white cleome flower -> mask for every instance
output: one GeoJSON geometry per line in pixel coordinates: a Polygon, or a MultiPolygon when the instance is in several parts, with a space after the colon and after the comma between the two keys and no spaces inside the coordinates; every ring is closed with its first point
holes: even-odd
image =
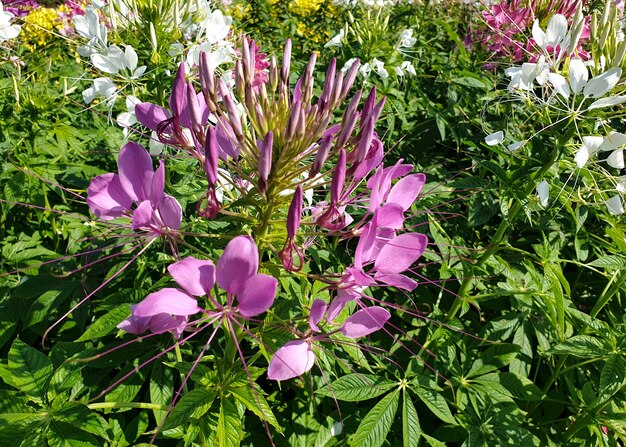
{"type": "Polygon", "coordinates": [[[607,206],[608,210],[611,215],[620,215],[624,213],[624,208],[621,199],[619,195],[615,195],[609,199],[605,202],[607,206]]]}
{"type": "Polygon", "coordinates": [[[19,34],[21,30],[21,25],[13,25],[9,22],[14,18],[14,15],[8,11],[4,11],[2,3],[0,1],[0,42],[16,38],[19,34]]]}
{"type": "Polygon", "coordinates": [[[536,188],[537,192],[540,202],[541,206],[545,208],[548,204],[549,196],[549,186],[548,182],[544,180],[538,184],[536,188]]]}

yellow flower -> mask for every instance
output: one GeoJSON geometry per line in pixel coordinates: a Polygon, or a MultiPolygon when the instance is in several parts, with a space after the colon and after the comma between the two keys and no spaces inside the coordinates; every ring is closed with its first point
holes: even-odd
{"type": "Polygon", "coordinates": [[[317,11],[324,2],[324,0],[293,0],[289,6],[290,10],[298,15],[305,16],[313,14],[317,11]]]}
{"type": "Polygon", "coordinates": [[[56,9],[41,7],[32,10],[25,18],[25,22],[23,28],[23,37],[26,47],[33,51],[38,47],[44,46],[53,36],[58,24],[58,15],[56,9]]]}

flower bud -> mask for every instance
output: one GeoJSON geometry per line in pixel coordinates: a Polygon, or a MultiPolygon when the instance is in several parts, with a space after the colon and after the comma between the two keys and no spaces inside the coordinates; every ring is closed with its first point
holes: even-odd
{"type": "Polygon", "coordinates": [[[340,198],[343,188],[345,182],[346,174],[346,153],[344,149],[341,149],[335,169],[332,178],[330,191],[331,195],[331,204],[337,204],[340,198]]]}
{"type": "Polygon", "coordinates": [[[334,135],[328,135],[323,137],[317,150],[316,156],[311,168],[309,172],[309,178],[315,177],[320,172],[322,167],[326,161],[328,157],[330,149],[333,143],[334,135]]]}
{"type": "Polygon", "coordinates": [[[267,191],[269,174],[270,174],[272,166],[272,156],[273,134],[270,130],[267,134],[259,146],[258,173],[259,177],[258,182],[258,189],[261,194],[265,194],[267,191]]]}
{"type": "Polygon", "coordinates": [[[287,220],[286,227],[287,225],[287,234],[290,239],[294,239],[300,224],[301,217],[303,204],[303,194],[302,185],[297,185],[293,198],[288,211],[287,220]]]}
{"type": "Polygon", "coordinates": [[[169,101],[169,104],[171,112],[174,117],[179,117],[184,114],[186,106],[186,93],[187,95],[186,85],[185,64],[181,62],[177,71],[177,73],[173,82],[172,91],[169,101]]]}
{"type": "Polygon", "coordinates": [[[352,65],[345,76],[343,82],[341,89],[341,93],[340,98],[345,98],[347,95],[355,80],[359,70],[360,66],[360,61],[356,60],[352,65]]]}
{"type": "Polygon", "coordinates": [[[202,120],[202,112],[200,108],[195,89],[190,81],[186,84],[187,98],[187,109],[192,127],[193,132],[198,136],[203,136],[204,132],[204,124],[202,120]]]}
{"type": "Polygon", "coordinates": [[[356,110],[361,97],[361,91],[359,91],[352,99],[345,111],[342,120],[341,126],[341,130],[338,136],[336,148],[341,148],[345,145],[349,138],[354,128],[358,114],[356,110]]]}
{"type": "Polygon", "coordinates": [[[214,186],[217,182],[219,150],[217,140],[217,131],[213,126],[209,125],[207,130],[204,149],[205,153],[205,170],[209,186],[214,186]]]}

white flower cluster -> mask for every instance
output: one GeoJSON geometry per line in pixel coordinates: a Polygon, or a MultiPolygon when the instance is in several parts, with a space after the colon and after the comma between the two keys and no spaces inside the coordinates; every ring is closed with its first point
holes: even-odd
{"type": "MultiPolygon", "coordinates": [[[[584,61],[575,55],[580,35],[580,26],[574,25],[572,30],[568,30],[568,24],[564,16],[557,14],[550,19],[546,31],[542,30],[536,21],[533,27],[533,38],[542,52],[535,62],[530,62],[506,69],[505,73],[510,79],[508,90],[522,98],[527,103],[541,104],[556,110],[567,119],[579,120],[586,112],[615,106],[626,102],[626,95],[611,94],[619,85],[622,75],[622,70],[619,66],[605,67],[601,60],[598,64],[594,60],[584,61]],[[595,76],[589,73],[595,68],[595,76]]],[[[582,142],[574,156],[574,161],[579,169],[583,169],[593,157],[614,169],[625,169],[624,150],[626,146],[626,134],[610,130],[607,136],[581,136],[582,142]],[[597,158],[600,153],[610,153],[605,157],[597,158]]],[[[621,196],[617,194],[605,201],[609,212],[615,215],[624,213],[621,196]]],[[[541,182],[536,189],[542,206],[547,206],[549,187],[546,182],[541,182]]],[[[486,144],[492,146],[501,144],[505,138],[502,130],[488,135],[485,139],[486,144]]],[[[609,175],[618,193],[626,193],[626,182],[621,181],[625,176],[614,179],[609,175]]],[[[528,141],[524,140],[511,143],[506,146],[509,151],[516,151],[528,141]]]]}
{"type": "Polygon", "coordinates": [[[15,17],[11,12],[5,11],[2,2],[0,2],[0,43],[9,40],[16,38],[19,34],[21,30],[21,26],[19,25],[11,24],[11,20],[15,17]]]}

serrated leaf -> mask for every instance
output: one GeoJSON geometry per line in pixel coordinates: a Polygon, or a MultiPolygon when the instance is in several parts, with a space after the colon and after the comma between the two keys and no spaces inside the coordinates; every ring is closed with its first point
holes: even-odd
{"type": "MultiPolygon", "coordinates": [[[[173,370],[165,367],[161,362],[155,362],[152,367],[151,378],[149,386],[150,390],[150,396],[151,402],[164,405],[169,405],[173,398],[173,370]]],[[[168,412],[165,410],[159,410],[155,409],[153,411],[156,422],[160,424],[168,412]]]]}
{"type": "Polygon", "coordinates": [[[626,261],[623,257],[611,255],[607,255],[597,259],[587,264],[590,266],[610,269],[622,270],[626,269],[626,261]]]}
{"type": "Polygon", "coordinates": [[[49,426],[49,430],[46,435],[50,447],[99,447],[100,445],[94,436],[70,424],[62,422],[52,421],[49,426]]]}
{"type": "Polygon", "coordinates": [[[257,416],[268,423],[275,427],[280,434],[283,430],[272,411],[270,406],[265,398],[260,392],[256,392],[249,386],[247,387],[241,387],[229,388],[229,392],[238,400],[257,416]]]}
{"type": "Polygon", "coordinates": [[[499,382],[510,392],[512,396],[518,399],[529,401],[541,400],[543,397],[542,391],[531,381],[527,378],[512,372],[500,372],[498,375],[499,382]]]}
{"type": "Polygon", "coordinates": [[[412,400],[406,390],[403,390],[402,422],[403,428],[403,447],[417,447],[421,433],[421,429],[418,416],[412,400]]]}
{"type": "Polygon", "coordinates": [[[196,388],[184,394],[180,401],[176,405],[164,424],[163,429],[168,430],[188,423],[190,418],[200,418],[208,411],[216,397],[216,391],[200,388],[196,388]]]}
{"type": "Polygon", "coordinates": [[[601,371],[600,380],[600,394],[599,399],[604,400],[611,397],[623,386],[626,381],[626,366],[622,354],[613,354],[610,355],[601,371]]]}
{"type": "Polygon", "coordinates": [[[571,355],[578,357],[591,358],[596,358],[608,353],[608,351],[603,341],[594,337],[586,335],[578,335],[567,340],[554,347],[550,351],[552,354],[571,355]]]}
{"type": "Polygon", "coordinates": [[[422,387],[413,390],[424,404],[440,419],[445,422],[455,425],[458,424],[452,414],[446,401],[440,394],[428,389],[422,387]]]}
{"type": "Polygon", "coordinates": [[[107,422],[98,414],[91,411],[84,405],[72,402],[67,402],[60,405],[60,407],[54,410],[52,415],[53,420],[65,423],[78,427],[82,430],[108,440],[109,438],[106,430],[107,422]]]}
{"type": "Polygon", "coordinates": [[[9,352],[8,359],[8,368],[12,375],[14,385],[19,389],[37,401],[43,401],[48,384],[54,372],[52,362],[42,353],[27,345],[17,338],[14,342],[9,352]]]}
{"type": "Polygon", "coordinates": [[[220,410],[219,414],[216,434],[218,443],[218,447],[238,447],[240,444],[242,436],[242,421],[237,410],[235,403],[227,399],[221,399],[220,410]]]}
{"type": "Polygon", "coordinates": [[[381,395],[390,389],[397,385],[397,383],[373,375],[357,374],[348,374],[341,377],[327,386],[316,391],[321,395],[335,398],[339,400],[352,402],[370,399],[381,395]]]}
{"type": "Polygon", "coordinates": [[[117,325],[130,316],[130,305],[124,304],[113,309],[93,322],[82,335],[76,340],[77,342],[101,338],[115,329],[117,325]]]}
{"type": "Polygon", "coordinates": [[[386,438],[395,418],[397,410],[399,398],[399,390],[394,390],[377,403],[362,420],[356,432],[350,441],[350,445],[356,447],[378,447],[382,445],[386,438]]]}

